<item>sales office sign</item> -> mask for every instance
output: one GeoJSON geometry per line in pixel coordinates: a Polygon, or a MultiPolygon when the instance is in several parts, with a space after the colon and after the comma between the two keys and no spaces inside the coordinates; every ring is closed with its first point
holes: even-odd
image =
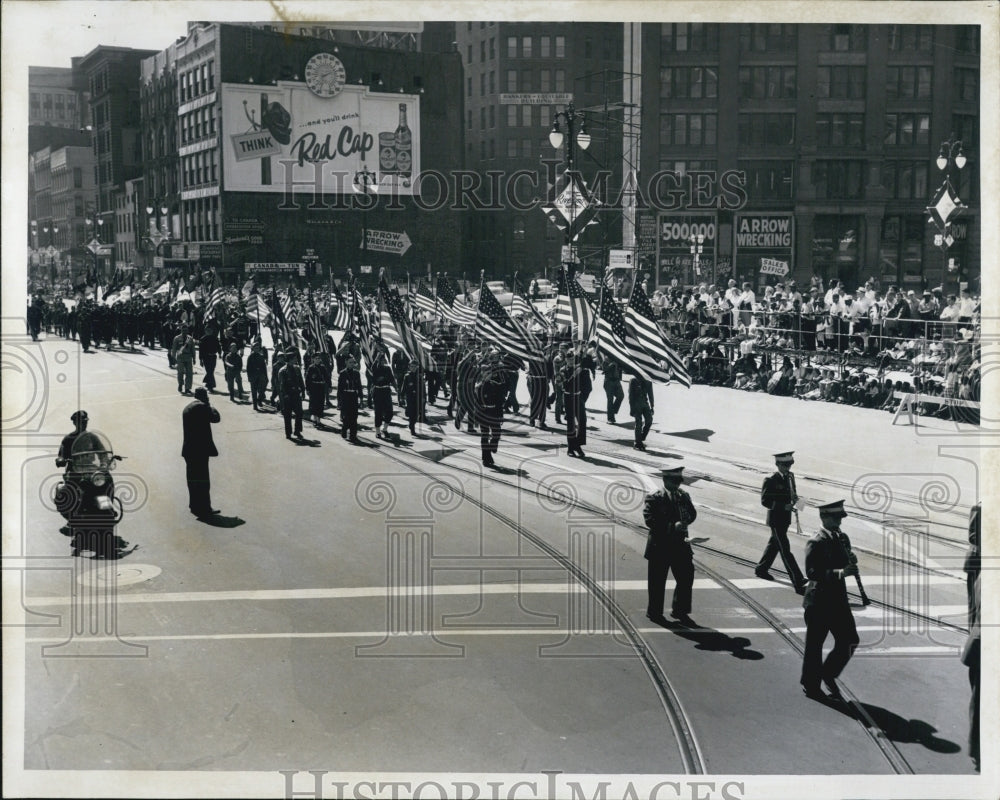
{"type": "Polygon", "coordinates": [[[365,169],[377,176],[379,193],[413,194],[420,171],[419,95],[370,93],[367,87],[347,85],[331,96],[314,92],[305,83],[280,81],[276,85],[223,84],[221,88],[223,130],[227,132],[224,153],[225,184],[228,191],[284,193],[290,188],[297,194],[353,194],[354,175],[365,169]]]}

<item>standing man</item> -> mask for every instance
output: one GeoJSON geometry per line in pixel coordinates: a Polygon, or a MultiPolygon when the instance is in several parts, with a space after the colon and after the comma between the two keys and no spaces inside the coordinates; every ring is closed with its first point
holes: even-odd
{"type": "Polygon", "coordinates": [[[536,419],[541,430],[547,429],[546,419],[547,409],[549,374],[548,376],[549,363],[545,356],[528,360],[528,385],[530,400],[530,427],[535,427],[536,419]]]}
{"type": "Polygon", "coordinates": [[[247,359],[246,370],[251,393],[251,397],[254,410],[258,412],[265,401],[265,394],[268,381],[267,368],[268,370],[267,356],[260,341],[256,340],[252,345],[250,354],[247,359]]]}
{"type": "Polygon", "coordinates": [[[224,373],[231,402],[238,402],[244,393],[242,383],[243,359],[236,341],[232,341],[224,358],[224,373]]]}
{"type": "Polygon", "coordinates": [[[836,681],[853,654],[859,640],[845,585],[845,578],[859,573],[852,553],[849,538],[840,529],[841,521],[846,515],[843,500],[818,507],[822,530],[809,540],[806,546],[805,566],[809,582],[803,602],[805,620],[807,627],[804,656],[800,682],[807,697],[820,700],[827,699],[820,687],[821,680],[835,700],[842,697],[836,681]],[[834,647],[823,661],[823,646],[827,636],[832,633],[834,638],[834,647]]]}
{"type": "Polygon", "coordinates": [[[681,489],[683,466],[661,470],[664,488],[646,497],[643,514],[649,533],[644,555],[648,563],[647,587],[648,591],[647,618],[658,623],[665,622],[664,613],[665,586],[668,572],[672,570],[676,585],[673,596],[671,616],[685,625],[693,626],[695,622],[690,618],[694,572],[692,548],[687,539],[688,526],[696,519],[697,513],[687,492],[681,489]]]}
{"type": "Polygon", "coordinates": [[[586,401],[592,389],[591,374],[585,362],[583,354],[578,349],[571,352],[564,368],[564,388],[567,431],[567,451],[570,456],[584,457],[585,453],[582,449],[582,444],[586,443],[586,401]]]}
{"type": "Polygon", "coordinates": [[[324,412],[329,391],[328,376],[326,367],[323,362],[323,354],[318,351],[311,353],[310,363],[305,372],[305,381],[309,404],[309,415],[314,425],[318,427],[324,412]]]}
{"type": "Polygon", "coordinates": [[[294,417],[294,434],[297,438],[302,436],[302,406],[305,389],[304,379],[299,364],[299,354],[295,347],[289,346],[285,352],[285,363],[279,373],[277,383],[280,394],[280,407],[283,415],[286,439],[291,439],[293,434],[292,421],[294,417]]]}
{"type": "Polygon", "coordinates": [[[358,443],[357,433],[358,427],[357,421],[363,390],[357,361],[352,355],[346,359],[345,368],[339,373],[337,398],[341,416],[342,428],[341,433],[343,439],[348,439],[353,443],[358,443]]]}
{"type": "Polygon", "coordinates": [[[490,354],[484,360],[481,379],[477,387],[477,409],[481,434],[482,463],[486,466],[494,466],[493,454],[497,453],[502,427],[505,403],[508,391],[508,384],[499,354],[490,354]]]}
{"type": "Polygon", "coordinates": [[[407,371],[403,377],[399,391],[400,402],[405,404],[405,411],[411,435],[416,435],[415,425],[425,418],[425,406],[426,398],[423,372],[419,367],[418,363],[415,359],[407,362],[407,371]]]}
{"type": "Polygon", "coordinates": [[[195,342],[190,333],[189,325],[182,325],[180,333],[174,338],[171,349],[176,368],[179,393],[190,395],[193,379],[193,369],[195,353],[195,342]]]}
{"type": "Polygon", "coordinates": [[[376,438],[388,438],[388,426],[394,413],[392,392],[395,384],[393,375],[384,351],[380,350],[376,353],[375,362],[372,371],[372,387],[371,392],[373,403],[375,422],[376,438]]]}
{"type": "Polygon", "coordinates": [[[183,434],[182,456],[186,463],[186,476],[189,494],[189,508],[196,517],[202,520],[219,512],[211,507],[210,490],[209,458],[218,456],[218,451],[214,443],[211,425],[220,422],[219,412],[209,404],[208,390],[199,386],[194,393],[195,399],[182,412],[183,434]]]}
{"type": "Polygon", "coordinates": [[[616,416],[624,399],[624,394],[621,383],[622,379],[622,371],[621,366],[615,358],[605,357],[602,364],[603,378],[603,387],[605,391],[607,403],[607,422],[614,424],[616,420],[616,416]]]}
{"type": "Polygon", "coordinates": [[[644,442],[651,427],[653,416],[654,401],[653,386],[651,382],[639,375],[634,375],[630,381],[629,394],[630,414],[635,420],[634,434],[635,438],[634,449],[642,451],[646,449],[644,442]]]}
{"type": "Polygon", "coordinates": [[[217,330],[214,323],[210,323],[205,327],[205,332],[199,341],[199,360],[205,371],[203,382],[210,392],[214,392],[216,385],[214,373],[221,347],[217,330]]]}
{"type": "Polygon", "coordinates": [[[796,592],[801,595],[805,593],[806,582],[790,548],[787,532],[798,498],[791,466],[794,462],[792,451],[774,455],[777,471],[764,480],[761,492],[761,504],[768,509],[766,522],[770,529],[771,535],[763,553],[755,568],[755,576],[765,580],[774,580],[769,570],[779,552],[786,570],[796,592]]]}

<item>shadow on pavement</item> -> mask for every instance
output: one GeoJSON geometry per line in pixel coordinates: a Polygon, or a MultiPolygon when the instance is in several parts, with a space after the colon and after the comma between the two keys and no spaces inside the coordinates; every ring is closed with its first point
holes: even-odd
{"type": "Polygon", "coordinates": [[[489,470],[500,474],[516,476],[523,478],[527,478],[529,474],[528,472],[522,469],[516,469],[504,467],[495,464],[488,467],[484,467],[484,471],[489,470]]]}
{"type": "Polygon", "coordinates": [[[293,437],[292,441],[297,445],[300,446],[321,447],[321,442],[318,440],[314,440],[305,438],[300,436],[301,437],[293,437]]]}
{"type": "Polygon", "coordinates": [[[708,429],[693,429],[688,431],[672,432],[661,432],[665,435],[695,440],[707,443],[710,441],[710,437],[716,432],[708,429]]]}
{"type": "Polygon", "coordinates": [[[211,527],[222,528],[235,528],[245,524],[245,520],[236,516],[226,516],[219,514],[206,517],[201,517],[197,520],[211,527]]]}
{"type": "MultiPolygon", "coordinates": [[[[884,708],[865,703],[859,703],[879,728],[894,742],[919,744],[932,751],[942,753],[954,753],[962,751],[961,745],[946,739],[936,736],[937,729],[925,721],[917,719],[907,719],[884,708]]],[[[857,714],[851,705],[843,708],[844,713],[857,718],[857,714]]]]}
{"type": "Polygon", "coordinates": [[[708,651],[723,652],[729,652],[733,657],[743,660],[764,660],[764,654],[749,648],[751,641],[745,637],[733,637],[716,630],[700,626],[693,627],[664,618],[657,623],[679,637],[694,642],[696,649],[708,651]]]}

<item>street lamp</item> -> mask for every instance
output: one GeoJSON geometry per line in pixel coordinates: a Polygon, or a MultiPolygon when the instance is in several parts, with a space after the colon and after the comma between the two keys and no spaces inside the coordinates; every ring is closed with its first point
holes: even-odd
{"type": "Polygon", "coordinates": [[[55,256],[53,252],[55,235],[59,229],[54,223],[52,226],[44,226],[42,231],[48,234],[49,246],[48,260],[50,279],[54,287],[56,279],[55,256]]]}
{"type": "Polygon", "coordinates": [[[569,199],[570,214],[565,236],[565,244],[569,254],[573,236],[574,221],[576,210],[575,185],[572,174],[575,157],[575,146],[579,146],[581,150],[586,150],[591,142],[591,136],[586,132],[584,117],[582,113],[577,112],[572,101],[563,111],[555,112],[552,129],[549,134],[549,140],[554,149],[559,150],[566,141],[566,172],[571,188],[571,195],[569,199]],[[560,126],[560,119],[566,125],[566,134],[564,135],[560,126]],[[574,127],[579,120],[579,130],[574,137],[574,127]]]}
{"type": "Polygon", "coordinates": [[[146,206],[148,220],[146,240],[153,245],[154,256],[158,256],[160,251],[160,245],[172,238],[168,222],[168,216],[169,209],[164,201],[158,205],[160,215],[158,219],[154,217],[157,207],[157,203],[152,203],[146,206]]]}
{"type": "Polygon", "coordinates": [[[942,142],[936,162],[938,169],[944,173],[944,180],[931,199],[931,204],[926,209],[929,215],[928,223],[935,227],[934,244],[941,249],[949,272],[957,272],[956,279],[961,280],[960,268],[953,266],[953,261],[947,257],[948,250],[955,240],[952,231],[953,221],[967,208],[962,202],[952,181],[952,165],[959,170],[963,169],[967,161],[962,149],[962,142],[953,138],[942,142]]]}
{"type": "Polygon", "coordinates": [[[363,233],[361,247],[362,251],[361,264],[366,264],[368,257],[368,211],[372,203],[372,197],[378,193],[378,183],[377,176],[366,167],[354,175],[353,186],[354,192],[365,195],[365,201],[363,207],[363,233]]]}
{"type": "Polygon", "coordinates": [[[703,252],[703,247],[705,239],[705,234],[698,234],[689,237],[690,251],[693,258],[693,274],[692,283],[697,282],[701,275],[700,268],[700,258],[703,252]]]}
{"type": "Polygon", "coordinates": [[[104,223],[104,219],[99,217],[96,208],[93,213],[93,218],[86,219],[86,225],[88,229],[88,235],[92,226],[94,230],[94,241],[89,244],[88,247],[94,255],[94,270],[95,280],[99,279],[100,275],[99,255],[101,243],[100,231],[104,223]]]}

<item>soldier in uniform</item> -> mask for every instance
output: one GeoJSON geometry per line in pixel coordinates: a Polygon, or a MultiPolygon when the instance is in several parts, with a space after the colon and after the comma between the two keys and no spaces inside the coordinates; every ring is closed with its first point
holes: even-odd
{"type": "Polygon", "coordinates": [[[766,521],[772,533],[762,555],[755,568],[755,576],[767,580],[773,580],[769,570],[776,556],[780,554],[786,570],[795,590],[799,594],[805,594],[806,583],[790,548],[787,532],[798,497],[796,492],[794,476],[790,469],[794,461],[792,451],[775,454],[776,472],[764,480],[761,492],[761,504],[768,509],[766,521]]]}
{"type": "Polygon", "coordinates": [[[477,412],[481,435],[482,462],[486,466],[494,466],[493,454],[497,453],[501,432],[505,403],[508,391],[508,382],[499,354],[491,353],[485,358],[480,379],[477,385],[477,412]]]}
{"type": "Polygon", "coordinates": [[[400,402],[404,404],[411,435],[416,435],[415,425],[425,417],[425,409],[426,396],[425,381],[418,362],[411,359],[408,363],[407,371],[402,380],[399,392],[400,402]]]}
{"type": "Polygon", "coordinates": [[[80,304],[77,316],[77,323],[79,339],[82,346],[83,352],[88,353],[91,343],[92,332],[93,310],[92,301],[85,300],[80,304]]]}
{"type": "Polygon", "coordinates": [[[394,387],[394,377],[383,350],[379,350],[376,354],[375,362],[372,372],[372,393],[375,422],[376,438],[388,438],[388,426],[394,413],[392,392],[394,387]]]}
{"type": "Polygon", "coordinates": [[[528,360],[528,385],[530,400],[530,425],[534,427],[537,419],[539,428],[544,430],[548,427],[546,423],[549,377],[548,370],[551,364],[546,357],[528,360]]]}
{"type": "Polygon", "coordinates": [[[183,325],[180,332],[174,339],[171,349],[176,367],[179,393],[190,395],[193,378],[193,368],[195,349],[194,340],[187,325],[183,325]]]}
{"type": "Polygon", "coordinates": [[[214,392],[216,385],[216,380],[214,374],[221,348],[218,332],[214,321],[206,324],[204,333],[199,342],[199,360],[205,371],[203,382],[210,392],[214,392]]]}
{"type": "Polygon", "coordinates": [[[267,355],[260,340],[254,342],[251,348],[251,352],[246,361],[246,369],[254,411],[259,411],[264,403],[265,391],[268,383],[267,366],[267,355]]]}
{"type": "Polygon", "coordinates": [[[607,421],[613,425],[616,421],[616,416],[624,399],[624,393],[622,387],[622,371],[621,366],[615,358],[606,357],[603,361],[602,369],[603,373],[603,386],[606,397],[607,421]]]}
{"type": "Polygon", "coordinates": [[[665,588],[668,572],[672,571],[675,581],[671,616],[686,625],[694,625],[690,617],[694,572],[692,548],[687,539],[688,526],[696,519],[697,514],[689,494],[681,488],[684,467],[674,467],[661,470],[664,488],[647,496],[645,500],[643,514],[649,533],[644,555],[648,563],[648,600],[646,617],[657,623],[665,622],[664,613],[665,588]]]}
{"type": "Polygon", "coordinates": [[[352,357],[347,357],[345,367],[339,374],[337,398],[341,414],[342,427],[341,434],[343,438],[348,439],[353,443],[357,443],[358,416],[363,390],[357,361],[352,357]]]}
{"type": "Polygon", "coordinates": [[[467,418],[467,433],[473,433],[476,414],[475,385],[478,373],[479,354],[474,346],[470,345],[463,354],[456,368],[456,383],[457,407],[455,415],[455,427],[460,430],[463,418],[467,418]]]}
{"type": "Polygon", "coordinates": [[[586,441],[586,401],[592,389],[591,373],[582,353],[574,351],[570,355],[563,369],[564,378],[563,383],[567,429],[567,451],[570,456],[584,457],[582,446],[586,441]]]}
{"type": "Polygon", "coordinates": [[[305,389],[304,379],[300,368],[298,351],[293,347],[288,347],[285,352],[285,363],[280,371],[277,383],[280,394],[280,405],[284,420],[285,434],[287,439],[291,439],[293,434],[292,421],[294,417],[294,434],[297,438],[302,436],[302,406],[305,389]]]}
{"type": "Polygon", "coordinates": [[[825,684],[833,697],[839,699],[841,695],[836,680],[853,654],[859,640],[845,585],[845,578],[859,573],[847,535],[840,530],[841,521],[846,515],[843,500],[818,507],[822,529],[807,542],[805,559],[806,573],[809,580],[803,603],[805,620],[807,628],[803,663],[800,682],[804,693],[812,699],[826,699],[819,683],[825,684]],[[823,646],[827,636],[832,633],[834,638],[834,647],[823,661],[823,646]]]}
{"type": "Polygon", "coordinates": [[[317,351],[311,353],[309,357],[310,363],[305,372],[305,381],[309,402],[309,414],[315,426],[319,425],[325,409],[329,388],[327,373],[322,357],[322,353],[317,351]]]}

